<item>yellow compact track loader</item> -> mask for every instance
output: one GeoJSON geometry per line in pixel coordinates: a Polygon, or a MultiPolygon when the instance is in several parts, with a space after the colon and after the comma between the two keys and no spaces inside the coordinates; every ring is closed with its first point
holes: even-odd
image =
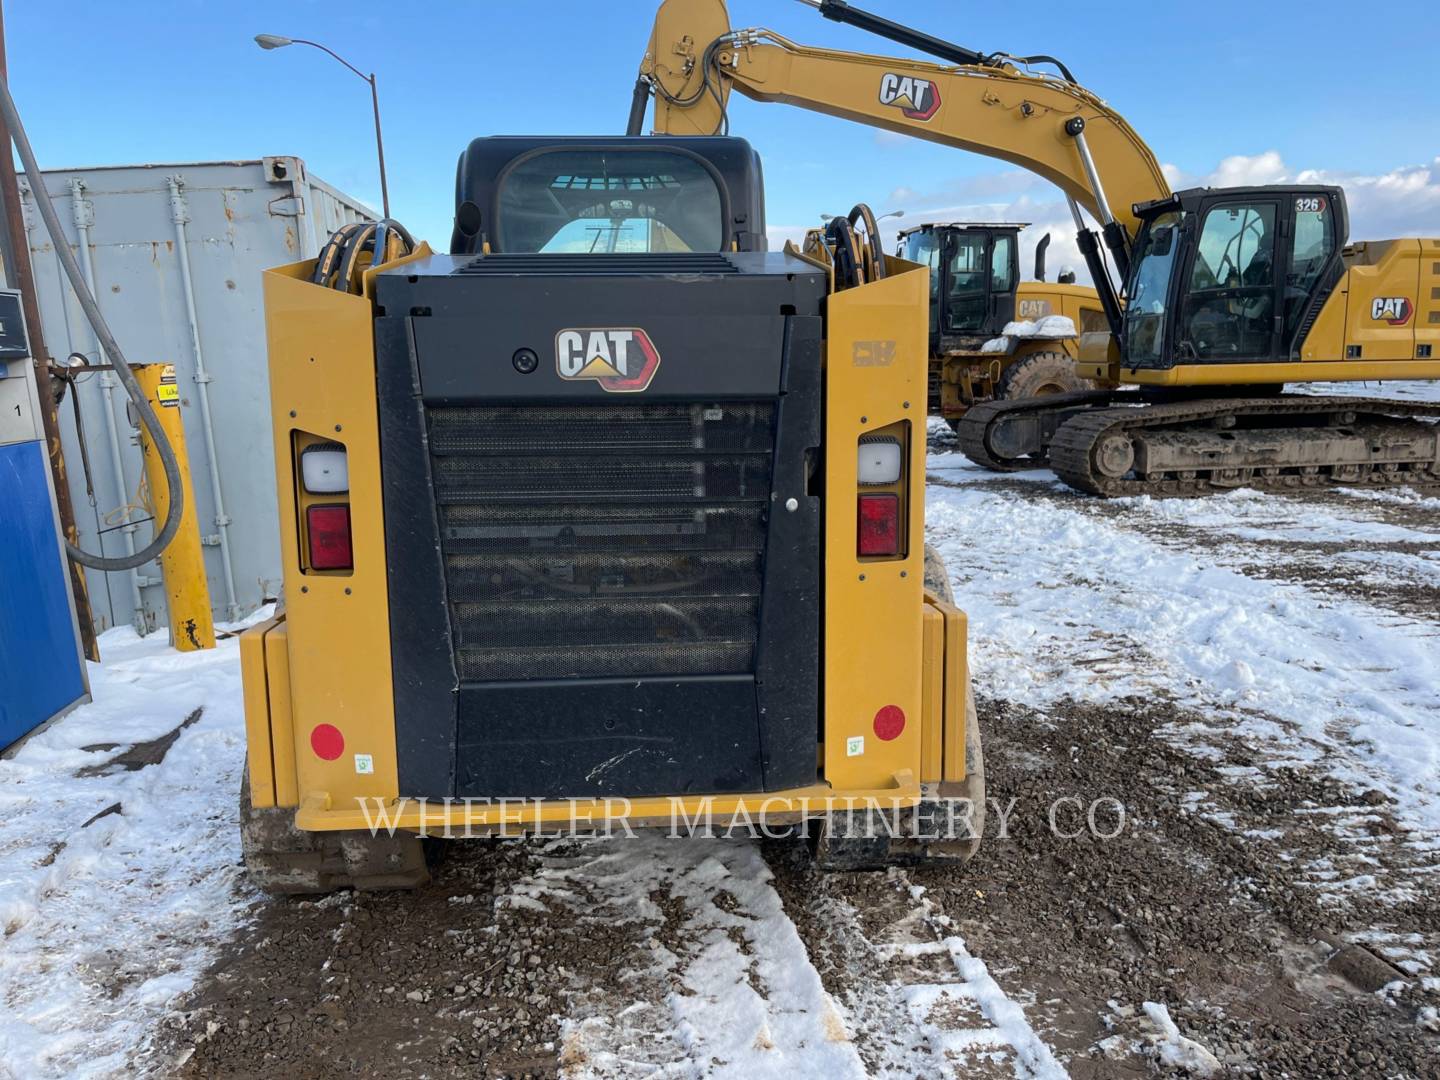
{"type": "Polygon", "coordinates": [[[858,274],[841,275],[832,253],[766,253],[759,159],[738,137],[478,138],[460,159],[452,253],[435,254],[389,222],[341,230],[318,259],[273,269],[264,282],[285,583],[285,610],[242,636],[249,766],[241,826],[246,863],[258,884],[277,893],[417,885],[428,877],[423,837],[747,822],[789,826],[820,818],[819,854],[830,866],[969,856],[983,811],[983,779],[966,663],[966,623],[924,542],[927,271],[897,258],[871,254],[858,274]],[[974,813],[964,831],[907,828],[947,800],[965,801],[974,813]],[[879,807],[898,836],[851,830],[849,811],[879,807]]]}

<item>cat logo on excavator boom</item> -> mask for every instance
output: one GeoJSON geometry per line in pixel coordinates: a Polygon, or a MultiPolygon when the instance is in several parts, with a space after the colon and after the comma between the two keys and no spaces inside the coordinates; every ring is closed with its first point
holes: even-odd
{"type": "Polygon", "coordinates": [[[879,100],[883,104],[899,108],[906,117],[914,120],[928,121],[934,117],[940,106],[941,100],[938,86],[933,81],[917,77],[888,72],[882,76],[879,93],[879,100]]]}

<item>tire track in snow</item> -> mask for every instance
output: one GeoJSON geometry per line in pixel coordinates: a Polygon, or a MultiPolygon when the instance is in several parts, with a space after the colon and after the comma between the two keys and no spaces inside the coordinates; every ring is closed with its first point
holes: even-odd
{"type": "Polygon", "coordinates": [[[577,992],[562,1027],[561,1070],[566,1078],[675,1077],[794,1080],[797,1075],[856,1080],[868,1076],[838,1009],[827,993],[771,882],[772,876],[756,844],[747,840],[705,840],[641,833],[636,836],[552,844],[532,875],[513,886],[506,902],[567,912],[581,923],[628,924],[650,956],[648,964],[617,972],[613,985],[577,992]]]}
{"type": "Polygon", "coordinates": [[[1047,1043],[1031,1026],[1020,1003],[1007,995],[958,933],[952,920],[899,868],[885,873],[830,874],[816,871],[804,861],[775,851],[771,856],[786,903],[828,984],[842,1005],[871,1076],[893,1080],[917,1077],[938,1080],[1054,1080],[1068,1075],[1047,1043]]]}

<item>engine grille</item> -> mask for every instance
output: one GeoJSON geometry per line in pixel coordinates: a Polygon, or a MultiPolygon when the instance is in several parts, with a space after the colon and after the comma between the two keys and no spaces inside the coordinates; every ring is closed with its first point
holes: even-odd
{"type": "Polygon", "coordinates": [[[706,404],[431,407],[428,424],[447,590],[458,672],[463,681],[723,674],[753,672],[773,442],[773,406],[767,403],[727,402],[706,404]]]}

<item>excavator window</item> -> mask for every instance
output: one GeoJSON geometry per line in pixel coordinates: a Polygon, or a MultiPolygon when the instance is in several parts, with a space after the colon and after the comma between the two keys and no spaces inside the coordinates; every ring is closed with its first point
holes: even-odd
{"type": "Polygon", "coordinates": [[[618,253],[721,251],[726,233],[722,195],[718,181],[699,159],[667,151],[565,149],[535,154],[510,169],[501,183],[498,200],[500,234],[507,252],[618,253]]]}
{"type": "Polygon", "coordinates": [[[1278,204],[1273,200],[1214,205],[1206,212],[1192,265],[1182,316],[1180,341],[1195,359],[1222,361],[1271,356],[1275,327],[1275,265],[1278,204]]]}
{"type": "Polygon", "coordinates": [[[1305,312],[1311,295],[1335,250],[1334,221],[1327,198],[1316,195],[1296,198],[1293,252],[1285,282],[1285,340],[1291,340],[1305,312]]]}
{"type": "Polygon", "coordinates": [[[1158,361],[1163,355],[1171,283],[1180,247],[1180,233],[1183,215],[1180,211],[1168,211],[1147,221],[1137,241],[1125,315],[1125,336],[1127,353],[1132,362],[1138,365],[1148,361],[1158,361]]]}

